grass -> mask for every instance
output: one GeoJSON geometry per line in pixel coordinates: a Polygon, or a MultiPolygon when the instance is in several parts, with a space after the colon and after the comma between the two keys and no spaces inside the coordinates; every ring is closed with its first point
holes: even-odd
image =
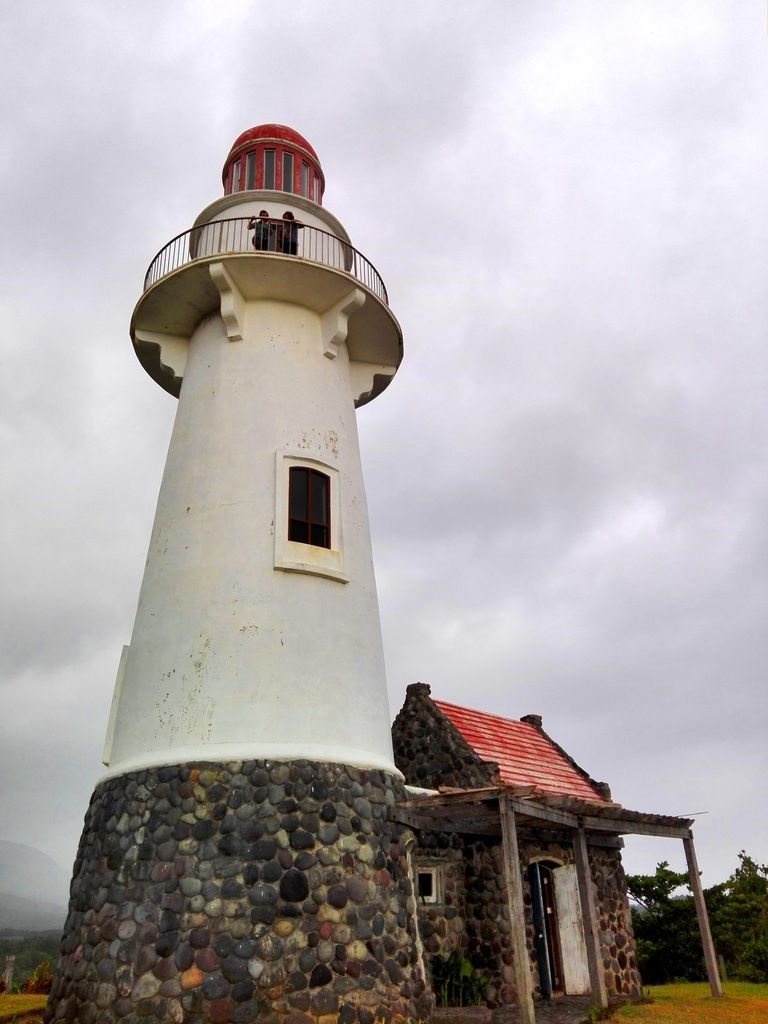
{"type": "Polygon", "coordinates": [[[0,1024],[20,1020],[32,1014],[41,1012],[47,1003],[48,995],[38,995],[18,994],[14,995],[0,994],[0,1024]]]}
{"type": "MultiPolygon", "coordinates": [[[[729,982],[724,985],[724,998],[712,999],[707,983],[672,984],[650,988],[652,1003],[623,1006],[617,1010],[613,1019],[618,1022],[637,1022],[641,1024],[766,1024],[768,1020],[768,984],[756,984],[729,982]]],[[[22,1020],[44,1009],[47,999],[45,995],[5,995],[0,995],[0,1024],[22,1020]]]]}
{"type": "Polygon", "coordinates": [[[768,984],[754,984],[739,982],[724,983],[724,996],[720,999],[712,999],[707,983],[671,984],[650,988],[652,1003],[622,1006],[616,1013],[614,1019],[620,1022],[640,1022],[644,1024],[735,1024],[765,1024],[768,1019],[768,984]]]}

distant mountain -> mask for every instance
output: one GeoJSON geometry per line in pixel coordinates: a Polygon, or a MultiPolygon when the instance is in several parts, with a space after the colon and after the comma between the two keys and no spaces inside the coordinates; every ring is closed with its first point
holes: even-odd
{"type": "Polygon", "coordinates": [[[22,844],[0,840],[0,929],[13,929],[33,931],[62,928],[65,919],[69,884],[69,878],[61,867],[54,860],[35,848],[22,844]]]}

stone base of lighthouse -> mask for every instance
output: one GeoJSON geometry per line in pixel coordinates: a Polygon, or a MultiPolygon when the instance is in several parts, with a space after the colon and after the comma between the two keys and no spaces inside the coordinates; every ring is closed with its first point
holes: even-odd
{"type": "Polygon", "coordinates": [[[76,860],[60,960],[45,1017],[46,1022],[174,1021],[181,1024],[254,1021],[295,1024],[313,1024],[332,1015],[344,1024],[368,1024],[397,1015],[423,1018],[430,1009],[416,943],[415,906],[402,826],[390,821],[390,809],[403,794],[401,782],[381,771],[312,762],[249,761],[229,763],[189,763],[134,772],[100,783],[92,798],[76,860]]]}

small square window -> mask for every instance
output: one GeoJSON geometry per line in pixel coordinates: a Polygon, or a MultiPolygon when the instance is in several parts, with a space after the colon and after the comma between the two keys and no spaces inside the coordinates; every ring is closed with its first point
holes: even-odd
{"type": "Polygon", "coordinates": [[[427,867],[418,867],[416,871],[417,877],[417,888],[419,901],[426,904],[434,904],[441,901],[440,882],[441,881],[438,867],[434,866],[427,867]]]}

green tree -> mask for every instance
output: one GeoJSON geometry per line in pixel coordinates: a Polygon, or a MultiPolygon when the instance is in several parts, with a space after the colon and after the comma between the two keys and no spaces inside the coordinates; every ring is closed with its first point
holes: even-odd
{"type": "MultiPolygon", "coordinates": [[[[701,980],[706,976],[692,895],[686,874],[672,871],[667,862],[660,862],[654,875],[634,875],[627,878],[630,897],[635,904],[632,914],[639,968],[646,984],[657,984],[676,979],[701,980]]],[[[741,850],[738,866],[728,880],[704,890],[716,952],[724,957],[730,973],[745,980],[768,982],[768,866],[760,864],[741,850]]]]}
{"type": "Polygon", "coordinates": [[[744,980],[768,982],[768,865],[760,864],[742,850],[739,854],[739,866],[713,897],[709,907],[713,937],[718,952],[723,955],[731,970],[744,980]]]}
{"type": "Polygon", "coordinates": [[[631,875],[626,879],[631,900],[636,904],[632,917],[637,947],[638,964],[644,981],[648,984],[661,984],[679,978],[698,981],[705,976],[701,944],[699,940],[695,912],[686,874],[671,870],[667,861],[658,864],[654,875],[631,875]],[[678,893],[682,888],[688,888],[688,895],[678,893]]]}

